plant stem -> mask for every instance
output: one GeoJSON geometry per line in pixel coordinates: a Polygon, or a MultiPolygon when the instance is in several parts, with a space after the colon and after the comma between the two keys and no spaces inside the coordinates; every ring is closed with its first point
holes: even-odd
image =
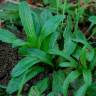
{"type": "Polygon", "coordinates": [[[57,8],[57,13],[58,15],[59,7],[59,0],[56,0],[57,2],[56,1],[57,7],[56,10],[57,8]]]}
{"type": "Polygon", "coordinates": [[[19,92],[18,90],[17,96],[21,96],[21,93],[23,86],[26,76],[27,71],[26,71],[21,81],[21,83],[19,87],[19,92]]]}
{"type": "Polygon", "coordinates": [[[94,24],[95,23],[91,23],[91,24],[88,29],[87,32],[91,32],[90,31],[92,28],[94,24]]]}

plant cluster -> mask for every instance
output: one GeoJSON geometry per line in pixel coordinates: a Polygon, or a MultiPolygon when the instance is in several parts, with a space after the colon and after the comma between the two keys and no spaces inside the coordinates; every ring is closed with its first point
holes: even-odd
{"type": "Polygon", "coordinates": [[[92,45],[96,43],[95,41],[92,41],[92,37],[95,37],[96,33],[95,28],[96,28],[95,23],[96,25],[96,18],[95,14],[90,13],[87,13],[85,4],[86,5],[90,4],[90,0],[84,0],[83,5],[81,5],[80,0],[76,4],[75,6],[65,0],[65,2],[61,2],[58,0],[44,0],[44,4],[50,3],[50,7],[49,5],[48,8],[42,10],[39,15],[38,13],[30,9],[29,5],[25,2],[21,2],[18,7],[19,18],[20,18],[24,31],[26,35],[26,39],[25,40],[19,39],[21,38],[16,37],[16,35],[9,31],[4,29],[0,29],[0,40],[3,42],[11,44],[13,48],[18,48],[19,53],[24,57],[16,64],[11,73],[11,80],[9,81],[7,89],[6,89],[9,94],[14,94],[12,93],[17,92],[17,96],[21,96],[23,87],[25,83],[42,73],[46,72],[47,69],[49,74],[45,76],[35,84],[31,86],[31,87],[28,93],[28,96],[45,96],[45,91],[49,89],[49,94],[48,92],[47,96],[68,96],[69,91],[71,90],[73,95],[74,96],[96,96],[96,91],[95,93],[96,85],[95,77],[96,71],[95,73],[96,59],[96,48],[92,46],[92,45]],[[86,23],[86,22],[90,24],[87,27],[87,31],[89,35],[87,36],[83,33],[83,29],[78,25],[82,24],[86,23]]]}

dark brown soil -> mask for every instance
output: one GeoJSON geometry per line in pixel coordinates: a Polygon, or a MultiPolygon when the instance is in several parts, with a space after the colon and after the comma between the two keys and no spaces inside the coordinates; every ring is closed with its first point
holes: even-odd
{"type": "Polygon", "coordinates": [[[18,54],[16,49],[12,49],[10,45],[0,42],[0,84],[2,84],[6,85],[7,84],[9,79],[10,79],[10,72],[14,65],[17,63],[18,59],[18,54]]]}
{"type": "MultiPolygon", "coordinates": [[[[18,50],[15,48],[11,48],[13,47],[9,44],[3,43],[5,42],[0,42],[0,84],[7,86],[8,83],[11,78],[10,74],[13,67],[17,64],[18,60],[20,60],[21,56],[20,58],[20,55],[18,55],[18,50]]],[[[17,37],[24,39],[25,37],[24,32],[20,31],[23,29],[20,27],[21,30],[19,31],[14,30],[10,29],[9,29],[12,33],[16,34],[17,37]]],[[[3,95],[1,94],[5,94],[7,93],[3,92],[5,90],[1,89],[0,90],[0,96],[6,96],[8,95],[3,95]]],[[[6,27],[5,25],[4,28],[6,27]]]]}
{"type": "MultiPolygon", "coordinates": [[[[10,74],[12,69],[18,61],[20,59],[20,55],[18,55],[18,50],[15,48],[11,48],[13,47],[9,44],[5,44],[7,43],[0,42],[0,84],[2,84],[6,85],[8,82],[10,78],[10,74]]],[[[16,34],[17,37],[24,39],[25,37],[24,32],[16,31],[15,31],[11,29],[11,32],[15,34],[16,34]]]]}

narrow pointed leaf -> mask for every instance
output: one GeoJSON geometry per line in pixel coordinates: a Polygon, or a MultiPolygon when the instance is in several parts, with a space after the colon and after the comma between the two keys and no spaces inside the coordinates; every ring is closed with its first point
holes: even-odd
{"type": "Polygon", "coordinates": [[[87,90],[87,86],[86,85],[82,85],[84,86],[81,86],[77,92],[76,91],[75,96],[85,96],[87,90]]]}
{"type": "Polygon", "coordinates": [[[71,60],[70,62],[63,62],[59,64],[60,67],[64,67],[73,68],[77,68],[78,64],[75,60],[71,60]]]}
{"type": "Polygon", "coordinates": [[[75,42],[79,43],[86,44],[87,40],[85,36],[81,31],[78,31],[74,33],[74,35],[73,33],[74,37],[72,40],[75,42]]]}
{"type": "Polygon", "coordinates": [[[54,16],[47,20],[41,30],[40,36],[39,39],[39,46],[41,46],[42,41],[48,36],[54,32],[55,32],[61,21],[63,21],[64,17],[61,15],[56,15],[58,16],[54,16]]]}
{"type": "Polygon", "coordinates": [[[63,92],[63,87],[62,87],[65,77],[64,71],[58,70],[60,71],[54,72],[53,77],[52,87],[52,91],[55,93],[62,94],[63,92]]]}
{"type": "Polygon", "coordinates": [[[17,39],[15,35],[7,30],[3,29],[0,29],[0,40],[3,42],[7,43],[11,43],[12,44],[14,40],[16,40],[17,39]]]}
{"type": "Polygon", "coordinates": [[[26,2],[21,2],[19,5],[19,13],[21,21],[25,31],[28,38],[27,38],[30,42],[31,40],[32,45],[34,46],[36,42],[37,37],[35,32],[34,23],[33,25],[33,20],[30,7],[29,6],[26,2]]]}
{"type": "Polygon", "coordinates": [[[40,60],[34,57],[30,57],[32,56],[28,57],[30,56],[26,57],[19,61],[17,64],[13,69],[11,75],[13,77],[18,77],[19,76],[31,67],[39,62],[40,62],[40,60]]]}
{"type": "Polygon", "coordinates": [[[96,16],[90,16],[88,20],[92,23],[95,24],[96,24],[96,16]]]}
{"type": "Polygon", "coordinates": [[[54,92],[50,92],[47,96],[55,96],[54,92]]]}
{"type": "Polygon", "coordinates": [[[83,68],[87,68],[87,64],[86,66],[87,62],[86,64],[87,57],[86,52],[86,46],[84,46],[81,51],[80,57],[80,61],[83,67],[83,68]]]}
{"type": "Polygon", "coordinates": [[[47,52],[50,54],[57,55],[62,57],[66,59],[67,60],[71,60],[72,58],[67,54],[65,54],[67,53],[58,49],[53,48],[55,49],[51,49],[47,52]]]}
{"type": "Polygon", "coordinates": [[[49,86],[50,82],[49,84],[49,78],[43,78],[45,79],[41,80],[38,82],[37,83],[35,86],[36,86],[41,94],[45,91],[46,91],[46,90],[49,86]]]}
{"type": "Polygon", "coordinates": [[[45,10],[41,12],[40,16],[41,24],[44,25],[46,21],[52,17],[52,15],[51,11],[47,10],[49,9],[43,9],[45,10]]]}
{"type": "Polygon", "coordinates": [[[93,61],[95,54],[94,47],[93,49],[90,45],[86,48],[88,49],[86,53],[87,57],[87,59],[89,62],[93,61]]]}
{"type": "Polygon", "coordinates": [[[79,88],[75,94],[75,96],[85,96],[88,88],[92,83],[92,79],[91,70],[86,70],[84,69],[83,71],[84,83],[85,81],[84,85],[79,88]]]}
{"type": "Polygon", "coordinates": [[[67,37],[67,39],[65,39],[64,46],[64,51],[69,55],[71,55],[74,51],[76,48],[76,43],[72,41],[72,38],[71,37],[67,37]]]}
{"type": "Polygon", "coordinates": [[[38,14],[39,13],[32,10],[31,11],[33,20],[34,26],[35,31],[37,36],[39,36],[41,28],[41,24],[40,19],[38,14]]]}
{"type": "Polygon", "coordinates": [[[50,35],[45,39],[44,40],[42,43],[42,48],[41,49],[47,52],[49,49],[56,48],[58,47],[57,40],[59,36],[59,33],[57,32],[55,32],[50,35]]]}
{"type": "Polygon", "coordinates": [[[12,46],[13,48],[23,46],[27,45],[27,42],[24,41],[20,39],[17,39],[13,41],[12,46]]]}
{"type": "Polygon", "coordinates": [[[59,15],[51,17],[49,20],[47,20],[42,28],[40,36],[42,37],[42,39],[46,37],[52,33],[55,32],[61,21],[63,21],[64,17],[62,15],[59,15]],[[43,36],[44,36],[44,37],[43,38],[43,36]]]}
{"type": "Polygon", "coordinates": [[[74,81],[74,80],[80,76],[80,73],[77,71],[72,71],[66,78],[64,82],[63,87],[64,96],[68,96],[68,92],[67,94],[68,90],[69,84],[74,81]]]}
{"type": "Polygon", "coordinates": [[[95,68],[96,64],[96,56],[94,56],[94,58],[90,65],[91,70],[93,70],[95,68]]]}
{"type": "Polygon", "coordinates": [[[90,86],[92,82],[92,77],[91,70],[86,70],[88,69],[85,70],[84,68],[83,73],[84,81],[87,86],[90,86]]]}
{"type": "Polygon", "coordinates": [[[30,49],[28,52],[28,56],[36,57],[37,58],[42,62],[44,62],[50,65],[52,65],[51,58],[48,54],[41,50],[37,49],[30,49]]]}
{"type": "MultiPolygon", "coordinates": [[[[22,81],[23,77],[25,73],[24,74],[18,77],[14,78],[12,78],[9,82],[7,89],[7,92],[10,94],[16,92],[18,90],[19,90],[20,85],[22,81]]],[[[43,68],[36,66],[34,67],[33,67],[29,69],[28,70],[28,71],[25,77],[26,77],[24,80],[23,84],[24,84],[29,80],[34,77],[41,72],[45,71],[44,70],[43,68]]]]}
{"type": "Polygon", "coordinates": [[[40,92],[39,91],[36,87],[31,87],[30,92],[29,90],[28,96],[41,96],[40,92]]]}
{"type": "Polygon", "coordinates": [[[71,33],[72,29],[72,19],[70,15],[68,15],[67,20],[67,24],[64,31],[63,35],[64,39],[69,39],[67,38],[72,36],[72,31],[71,33]]]}
{"type": "Polygon", "coordinates": [[[40,80],[39,83],[38,81],[36,85],[32,86],[29,92],[29,96],[43,96],[41,94],[48,88],[49,84],[49,79],[47,78],[42,79],[44,80],[40,80]]]}
{"type": "Polygon", "coordinates": [[[64,31],[63,35],[64,39],[64,51],[69,55],[73,53],[76,47],[76,43],[72,41],[72,34],[73,36],[72,31],[72,19],[70,15],[68,15],[67,20],[67,24],[64,31]]]}

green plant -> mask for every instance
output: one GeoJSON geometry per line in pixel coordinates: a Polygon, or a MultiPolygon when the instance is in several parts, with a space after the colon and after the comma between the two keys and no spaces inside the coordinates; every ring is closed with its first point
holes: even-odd
{"type": "MultiPolygon", "coordinates": [[[[27,3],[24,2],[19,5],[19,13],[21,20],[23,26],[26,34],[26,41],[22,40],[18,38],[12,33],[6,30],[2,29],[0,29],[0,40],[4,42],[12,44],[13,47],[19,47],[19,52],[24,56],[26,56],[21,60],[19,61],[17,65],[13,69],[11,75],[12,79],[10,81],[8,85],[7,90],[8,93],[12,93],[22,88],[22,85],[26,84],[24,83],[26,82],[41,72],[44,72],[44,68],[39,65],[36,64],[41,63],[47,64],[51,67],[53,68],[53,66],[52,61],[51,61],[53,57],[48,54],[47,53],[48,50],[55,47],[56,40],[58,39],[59,33],[55,31],[59,25],[62,20],[63,22],[64,17],[61,15],[52,16],[52,15],[49,11],[48,13],[45,11],[41,13],[41,20],[44,20],[39,22],[38,23],[38,18],[36,14],[32,11],[30,9],[27,3]],[[42,19],[42,17],[46,16],[44,17],[46,18],[42,19]],[[56,36],[55,37],[55,38],[52,37],[56,36]],[[36,20],[35,22],[33,21],[36,20]],[[39,24],[42,23],[41,25],[39,24]],[[23,82],[22,80],[23,78],[23,82]]],[[[48,82],[48,77],[47,80],[48,82]]],[[[45,66],[47,66],[46,64],[45,66]]],[[[46,87],[45,85],[44,87],[46,87]]],[[[44,88],[43,90],[45,90],[44,88]]]]}
{"type": "MultiPolygon", "coordinates": [[[[93,83],[94,85],[92,78],[94,76],[93,72],[96,65],[96,49],[92,47],[90,43],[93,43],[85,37],[85,36],[82,32],[82,30],[80,30],[78,25],[84,14],[85,10],[85,9],[80,7],[80,3],[78,3],[76,8],[74,12],[74,9],[70,10],[70,4],[65,0],[60,9],[59,9],[58,5],[56,8],[57,10],[55,15],[52,15],[51,11],[45,9],[40,15],[38,15],[33,11],[30,10],[30,8],[26,2],[21,2],[19,6],[19,15],[26,34],[26,40],[22,40],[18,38],[12,33],[4,29],[0,29],[0,40],[4,42],[12,44],[12,48],[18,47],[19,53],[23,56],[24,56],[13,69],[11,73],[11,79],[8,85],[7,90],[8,93],[11,94],[17,91],[18,91],[17,96],[20,96],[21,94],[22,89],[25,83],[35,77],[40,73],[42,73],[46,72],[46,70],[50,71],[47,76],[44,77],[30,88],[30,90],[28,94],[28,96],[43,96],[46,94],[44,93],[48,88],[50,91],[47,96],[68,96],[69,85],[71,86],[74,96],[85,96],[88,92],[88,90],[92,89],[93,83]],[[60,15],[59,10],[62,10],[63,15],[60,15]],[[64,15],[67,11],[68,15],[66,16],[64,15]],[[80,85],[77,85],[79,81],[80,85]],[[84,81],[83,83],[81,82],[84,81]]],[[[90,91],[89,94],[91,94],[92,91],[90,91]]],[[[58,4],[57,2],[54,3],[58,4]]],[[[54,0],[57,1],[59,0],[54,0]]]]}

